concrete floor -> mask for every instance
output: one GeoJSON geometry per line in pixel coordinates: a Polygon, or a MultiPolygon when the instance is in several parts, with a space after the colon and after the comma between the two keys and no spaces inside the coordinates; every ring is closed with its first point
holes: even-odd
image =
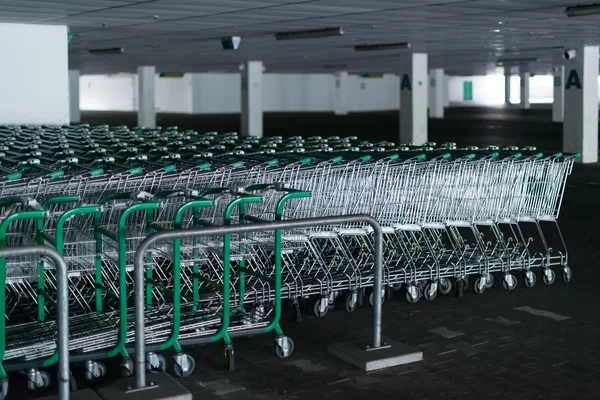
{"type": "MultiPolygon", "coordinates": [[[[331,310],[323,319],[306,313],[301,323],[290,322],[289,314],[284,315],[283,329],[295,342],[295,352],[289,359],[281,360],[275,356],[271,336],[235,339],[234,344],[238,369],[230,374],[222,370],[223,352],[218,344],[189,349],[198,363],[192,377],[179,380],[199,399],[371,399],[386,398],[417,399],[599,399],[600,395],[600,292],[596,275],[600,251],[597,232],[600,225],[600,165],[577,165],[568,183],[560,220],[570,253],[570,262],[574,275],[569,285],[559,279],[551,286],[544,285],[538,270],[538,284],[533,288],[526,288],[520,278],[518,288],[511,292],[503,290],[497,281],[495,287],[478,296],[470,289],[461,300],[451,295],[440,296],[432,302],[422,301],[414,305],[407,304],[401,292],[383,306],[383,332],[394,339],[422,349],[424,353],[424,362],[366,374],[327,354],[328,344],[351,339],[367,339],[370,334],[372,308],[365,306],[350,314],[340,309],[331,310]]],[[[560,146],[562,125],[550,123],[548,111],[493,110],[479,113],[472,110],[450,109],[447,120],[431,121],[432,141],[457,141],[462,144],[529,144],[552,149],[560,146]]],[[[392,112],[372,115],[341,117],[309,115],[291,119],[277,115],[265,116],[266,133],[319,135],[366,134],[391,139],[397,131],[397,119],[392,112]]],[[[163,116],[162,124],[206,130],[234,130],[238,120],[225,117],[194,117],[186,120],[163,116]]],[[[15,376],[11,384],[11,398],[31,398],[23,390],[23,379],[15,376]]],[[[104,120],[112,125],[124,123],[134,125],[129,115],[104,120]]],[[[106,382],[118,380],[116,368],[112,367],[106,382]]],[[[96,116],[84,113],[84,120],[97,123],[96,116]]]]}

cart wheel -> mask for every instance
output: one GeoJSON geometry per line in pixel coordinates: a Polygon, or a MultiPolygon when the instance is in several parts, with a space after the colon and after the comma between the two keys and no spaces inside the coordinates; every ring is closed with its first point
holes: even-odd
{"type": "Polygon", "coordinates": [[[390,286],[386,286],[385,289],[385,300],[390,301],[392,298],[393,294],[393,290],[390,286]]]}
{"type": "Polygon", "coordinates": [[[328,310],[329,309],[328,304],[324,307],[323,311],[320,310],[320,306],[323,300],[320,297],[314,304],[313,309],[315,316],[319,317],[323,317],[327,314],[328,310]]]}
{"type": "Polygon", "coordinates": [[[233,347],[229,347],[225,349],[225,367],[228,372],[233,372],[235,369],[235,364],[234,351],[233,347]]]}
{"type": "Polygon", "coordinates": [[[104,363],[95,361],[87,361],[85,367],[85,380],[91,383],[96,383],[100,381],[105,376],[107,372],[107,368],[104,363]]]}
{"type": "MultiPolygon", "coordinates": [[[[189,355],[183,354],[184,362],[187,362],[187,367],[185,368],[180,364],[182,360],[177,361],[177,357],[173,357],[175,362],[174,365],[174,372],[176,376],[181,377],[187,377],[192,374],[195,368],[195,362],[194,358],[189,355]]],[[[233,354],[233,349],[231,349],[231,350],[233,354]]]]}
{"type": "Polygon", "coordinates": [[[457,278],[455,283],[456,291],[456,295],[458,298],[462,298],[464,296],[465,280],[461,278],[457,278]]]}
{"type": "MultiPolygon", "coordinates": [[[[78,387],[75,379],[71,371],[69,371],[69,388],[70,392],[74,392],[78,390],[78,387]]],[[[0,400],[2,400],[2,397],[0,397],[0,400]]]]}
{"type": "Polygon", "coordinates": [[[167,361],[164,355],[159,354],[155,354],[150,357],[147,356],[146,369],[150,372],[166,372],[167,368],[167,361]]]}
{"type": "Polygon", "coordinates": [[[438,290],[433,290],[432,292],[432,284],[430,281],[425,287],[423,292],[423,296],[426,300],[431,301],[435,299],[437,295],[437,293],[439,289],[439,282],[438,285],[438,290]]]}
{"type": "Polygon", "coordinates": [[[482,294],[485,290],[487,286],[486,281],[487,283],[487,278],[483,277],[480,277],[476,279],[474,285],[474,289],[475,293],[480,294],[482,294]]]}
{"type": "Polygon", "coordinates": [[[134,366],[133,361],[132,359],[128,359],[126,360],[122,360],[120,365],[119,372],[120,376],[123,378],[127,378],[133,376],[134,372],[134,366]]]}
{"type": "MultiPolygon", "coordinates": [[[[372,307],[374,304],[374,292],[371,292],[369,296],[369,303],[372,307]]],[[[381,295],[382,305],[385,301],[385,295],[383,295],[382,297],[381,295]]]]}
{"type": "Polygon", "coordinates": [[[446,278],[441,278],[438,284],[438,290],[441,294],[445,295],[449,293],[452,289],[452,282],[450,279],[446,278]]]}
{"type": "Polygon", "coordinates": [[[365,295],[365,288],[361,288],[358,292],[358,297],[357,302],[358,306],[362,306],[364,305],[365,295]]]}
{"type": "Polygon", "coordinates": [[[36,371],[32,374],[28,373],[28,380],[27,387],[30,392],[37,393],[41,393],[49,387],[51,382],[51,378],[48,372],[44,371],[36,371]]]}
{"type": "Polygon", "coordinates": [[[553,282],[554,284],[555,278],[556,276],[554,271],[548,268],[543,273],[543,282],[547,285],[551,285],[553,282]]]}
{"type": "Polygon", "coordinates": [[[9,382],[8,378],[5,378],[0,380],[0,386],[1,384],[0,393],[0,400],[5,400],[8,395],[9,387],[9,382]]]}
{"type": "Polygon", "coordinates": [[[287,341],[287,345],[288,349],[287,354],[284,354],[283,348],[278,344],[276,344],[275,349],[276,354],[278,358],[283,359],[287,358],[293,353],[294,349],[294,343],[292,339],[288,337],[284,337],[284,340],[287,341]]]}
{"type": "Polygon", "coordinates": [[[486,278],[486,283],[485,285],[486,289],[489,289],[493,287],[495,280],[494,275],[490,273],[488,273],[485,278],[486,278]]]}
{"type": "Polygon", "coordinates": [[[302,313],[299,302],[297,300],[292,303],[292,321],[297,322],[301,322],[302,318],[302,313]]]}
{"type": "Polygon", "coordinates": [[[353,296],[352,293],[348,293],[345,298],[345,308],[348,313],[351,313],[355,311],[357,303],[353,300],[353,296]]]}
{"type": "Polygon", "coordinates": [[[509,291],[513,290],[516,286],[517,285],[517,281],[514,275],[510,274],[506,274],[503,279],[502,285],[505,290],[509,291]]]}
{"type": "Polygon", "coordinates": [[[396,292],[400,290],[401,290],[402,287],[402,283],[396,283],[391,285],[392,290],[396,292]]]}
{"type": "Polygon", "coordinates": [[[526,287],[531,288],[535,285],[537,279],[535,273],[532,271],[530,270],[525,273],[524,282],[526,287]]]}
{"type": "Polygon", "coordinates": [[[417,286],[409,286],[407,288],[405,296],[407,301],[411,304],[414,304],[418,302],[420,298],[422,293],[420,288],[417,286]]]}
{"type": "Polygon", "coordinates": [[[562,275],[563,280],[565,283],[569,283],[571,281],[572,275],[572,271],[570,267],[566,266],[563,268],[562,275]]]}

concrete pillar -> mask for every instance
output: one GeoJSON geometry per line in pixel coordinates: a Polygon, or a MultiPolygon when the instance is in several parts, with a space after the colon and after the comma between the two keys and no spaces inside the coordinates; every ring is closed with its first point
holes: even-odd
{"type": "Polygon", "coordinates": [[[243,136],[250,136],[263,137],[263,115],[262,92],[263,64],[261,61],[249,61],[242,72],[241,77],[241,102],[242,106],[241,111],[241,132],[243,136]]]}
{"type": "Polygon", "coordinates": [[[427,54],[417,53],[406,55],[401,57],[400,64],[400,96],[401,100],[400,115],[400,143],[414,142],[416,144],[421,144],[428,141],[427,109],[428,103],[428,58],[427,54]]]}
{"type": "Polygon", "coordinates": [[[55,124],[60,125],[69,123],[69,94],[68,69],[67,26],[59,26],[0,23],[0,124],[55,124]]]}
{"type": "Polygon", "coordinates": [[[444,78],[444,107],[448,108],[449,106],[449,99],[450,77],[447,75],[445,75],[444,78]]]}
{"type": "Polygon", "coordinates": [[[565,92],[564,87],[564,82],[565,66],[559,66],[554,68],[553,76],[554,81],[553,85],[554,89],[553,92],[554,94],[553,99],[552,118],[553,122],[563,122],[564,118],[564,96],[565,92]]]}
{"type": "Polygon", "coordinates": [[[597,82],[599,67],[599,46],[585,46],[577,49],[577,56],[565,61],[564,98],[563,151],[569,153],[581,153],[581,162],[586,163],[593,163],[598,161],[598,86],[597,82]]]}
{"type": "Polygon", "coordinates": [[[511,100],[511,74],[506,72],[504,76],[505,80],[505,102],[506,106],[511,104],[510,98],[511,100]]]}
{"type": "Polygon", "coordinates": [[[444,71],[443,69],[432,69],[430,72],[430,92],[431,98],[429,102],[430,106],[429,117],[434,118],[444,118],[444,103],[445,99],[444,90],[445,86],[444,71]]]}
{"type": "Polygon", "coordinates": [[[80,97],[79,88],[80,70],[69,70],[68,74],[69,80],[69,99],[70,121],[71,124],[78,123],[81,121],[80,106],[80,97]]]}
{"type": "Polygon", "coordinates": [[[530,102],[529,98],[530,92],[530,82],[529,84],[530,72],[520,72],[520,86],[521,108],[526,109],[530,109],[530,102]]]}
{"type": "Polygon", "coordinates": [[[143,127],[152,128],[156,127],[155,93],[155,80],[156,68],[153,66],[139,66],[138,71],[138,126],[143,127]]]}
{"type": "Polygon", "coordinates": [[[334,75],[333,93],[332,98],[334,114],[338,115],[344,115],[348,114],[347,99],[348,77],[348,73],[344,71],[345,72],[339,72],[334,75]]]}

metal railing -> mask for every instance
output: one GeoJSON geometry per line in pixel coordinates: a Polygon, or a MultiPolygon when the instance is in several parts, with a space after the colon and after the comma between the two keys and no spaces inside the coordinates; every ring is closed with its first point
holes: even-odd
{"type": "MultiPolygon", "coordinates": [[[[135,369],[136,379],[135,386],[137,390],[146,388],[145,360],[145,307],[144,272],[145,256],[150,247],[157,242],[213,235],[237,234],[262,231],[276,231],[287,229],[305,228],[326,225],[338,225],[354,223],[362,223],[372,226],[374,237],[374,282],[373,289],[374,293],[381,293],[382,287],[383,232],[378,222],[372,216],[361,214],[352,215],[301,219],[239,225],[231,225],[201,228],[165,231],[151,234],[142,241],[136,250],[134,263],[135,267],[134,275],[135,285],[135,369]]],[[[373,304],[373,330],[371,350],[381,347],[381,315],[382,297],[375,294],[373,304]]]]}
{"type": "MultiPolygon", "coordinates": [[[[69,400],[69,383],[70,379],[69,364],[69,345],[68,288],[67,265],[63,257],[54,249],[50,247],[41,245],[30,245],[32,246],[12,247],[0,249],[0,259],[37,255],[50,259],[53,263],[57,271],[57,317],[58,341],[57,345],[58,349],[58,374],[59,400],[69,400]]],[[[5,321],[2,318],[0,329],[4,330],[5,321]]]]}

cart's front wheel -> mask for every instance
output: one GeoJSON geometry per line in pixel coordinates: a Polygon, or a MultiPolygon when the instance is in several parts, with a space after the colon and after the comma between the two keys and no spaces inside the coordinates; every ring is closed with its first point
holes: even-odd
{"type": "Polygon", "coordinates": [[[283,359],[289,357],[293,353],[294,349],[294,342],[291,338],[287,337],[282,338],[286,342],[282,344],[287,347],[284,351],[284,348],[278,343],[276,343],[275,352],[278,358],[283,359]]]}
{"type": "Polygon", "coordinates": [[[185,354],[174,356],[174,372],[176,376],[181,377],[188,377],[194,371],[195,367],[195,362],[194,358],[189,355],[185,354]]]}
{"type": "Polygon", "coordinates": [[[9,387],[9,382],[8,378],[5,378],[0,380],[0,386],[1,384],[0,391],[0,400],[5,400],[8,395],[9,387]]]}
{"type": "Polygon", "coordinates": [[[570,267],[566,266],[563,268],[562,275],[563,280],[565,283],[569,283],[571,281],[572,277],[572,271],[570,267]]]}
{"type": "Polygon", "coordinates": [[[28,373],[28,380],[27,387],[30,392],[37,393],[41,393],[49,387],[51,382],[51,378],[49,373],[45,371],[33,371],[28,373]]]}
{"type": "Polygon", "coordinates": [[[107,368],[104,363],[95,361],[87,361],[85,367],[85,375],[86,381],[92,383],[96,383],[102,379],[107,373],[107,368]]]}
{"type": "Polygon", "coordinates": [[[348,293],[346,296],[345,301],[345,308],[348,313],[351,313],[355,311],[357,303],[354,299],[352,293],[348,293]]]}
{"type": "Polygon", "coordinates": [[[438,290],[441,294],[445,295],[451,292],[452,288],[452,281],[447,278],[443,278],[439,280],[438,286],[438,290]]]}
{"type": "Polygon", "coordinates": [[[546,285],[550,285],[554,283],[555,279],[556,276],[554,271],[549,268],[547,268],[547,269],[543,271],[543,281],[546,285]]]}
{"type": "Polygon", "coordinates": [[[525,277],[524,282],[526,287],[530,288],[534,287],[535,284],[537,279],[535,273],[532,271],[530,270],[525,272],[525,277]]]}
{"type": "Polygon", "coordinates": [[[234,351],[233,347],[229,347],[225,349],[225,367],[228,372],[233,372],[235,369],[235,364],[234,351]]]}
{"type": "Polygon", "coordinates": [[[126,359],[128,360],[123,360],[120,365],[119,372],[120,376],[123,378],[127,378],[133,376],[134,372],[134,367],[133,360],[131,359],[126,359]]]}

